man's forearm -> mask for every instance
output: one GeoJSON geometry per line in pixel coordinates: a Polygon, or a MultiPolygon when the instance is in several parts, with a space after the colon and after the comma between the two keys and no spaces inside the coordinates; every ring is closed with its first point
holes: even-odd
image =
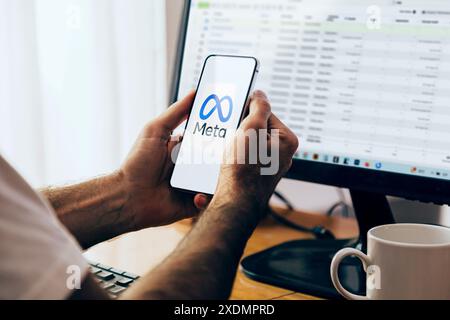
{"type": "Polygon", "coordinates": [[[77,239],[84,248],[86,248],[100,242],[114,237],[128,231],[132,231],[133,222],[122,213],[122,208],[126,200],[127,195],[123,187],[122,178],[120,173],[115,173],[110,175],[94,179],[87,182],[69,186],[61,187],[50,187],[39,190],[50,202],[56,212],[59,219],[77,239]]]}
{"type": "Polygon", "coordinates": [[[257,214],[249,214],[249,210],[264,210],[258,205],[250,205],[253,207],[215,203],[211,203],[210,207],[205,211],[193,229],[173,253],[160,265],[137,283],[124,298],[151,299],[224,299],[229,297],[238,265],[247,241],[257,224],[257,214]]]}

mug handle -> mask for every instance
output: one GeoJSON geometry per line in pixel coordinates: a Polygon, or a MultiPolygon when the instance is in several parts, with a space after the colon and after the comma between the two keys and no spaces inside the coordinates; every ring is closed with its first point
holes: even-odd
{"type": "Polygon", "coordinates": [[[339,278],[338,271],[339,266],[343,259],[349,256],[355,256],[360,259],[363,265],[365,271],[367,271],[367,267],[371,265],[370,259],[367,255],[360,251],[353,248],[344,248],[337,252],[332,261],[330,269],[331,278],[334,285],[336,289],[341,295],[347,299],[352,300],[368,300],[368,296],[357,295],[350,292],[345,289],[340,282],[339,278]]]}

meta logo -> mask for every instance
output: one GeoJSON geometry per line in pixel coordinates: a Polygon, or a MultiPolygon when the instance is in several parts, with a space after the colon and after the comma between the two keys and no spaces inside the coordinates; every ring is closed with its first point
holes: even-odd
{"type": "Polygon", "coordinates": [[[220,99],[217,95],[213,94],[211,94],[204,102],[200,110],[200,117],[202,120],[206,120],[211,117],[212,114],[216,111],[221,122],[227,122],[231,117],[233,109],[233,103],[231,97],[227,96],[224,97],[220,99]],[[205,112],[206,108],[211,101],[214,101],[214,105],[209,112],[205,114],[205,112]],[[223,107],[224,102],[228,102],[228,114],[226,115],[224,114],[223,107]]]}
{"type": "MultiPolygon", "coordinates": [[[[232,115],[233,109],[233,101],[230,96],[226,96],[219,98],[216,94],[212,94],[206,98],[202,105],[200,109],[199,115],[200,119],[204,121],[209,119],[216,112],[219,119],[223,124],[229,121],[232,115]],[[207,107],[212,107],[208,112],[207,107]],[[224,111],[225,107],[228,109],[224,111]]],[[[205,122],[201,125],[198,121],[195,126],[193,134],[199,133],[204,136],[213,137],[226,138],[227,129],[219,127],[219,125],[211,126],[205,122]]]]}

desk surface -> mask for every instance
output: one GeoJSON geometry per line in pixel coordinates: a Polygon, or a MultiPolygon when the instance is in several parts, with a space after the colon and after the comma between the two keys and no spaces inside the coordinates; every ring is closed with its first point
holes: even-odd
{"type": "MultiPolygon", "coordinates": [[[[108,265],[140,275],[144,274],[160,263],[165,257],[169,255],[179,242],[189,230],[191,225],[189,221],[183,221],[170,226],[148,229],[124,235],[107,242],[98,245],[88,250],[85,255],[88,259],[108,265]]],[[[232,293],[231,299],[250,299],[267,300],[272,299],[293,300],[316,299],[317,298],[253,281],[249,279],[239,271],[236,278],[232,293]]],[[[303,233],[287,228],[268,219],[261,223],[249,241],[244,253],[244,257],[287,241],[312,238],[309,234],[303,233]]],[[[330,230],[339,238],[349,238],[357,235],[357,225],[355,220],[337,217],[330,218],[322,215],[276,210],[292,220],[307,226],[323,225],[330,230]]]]}

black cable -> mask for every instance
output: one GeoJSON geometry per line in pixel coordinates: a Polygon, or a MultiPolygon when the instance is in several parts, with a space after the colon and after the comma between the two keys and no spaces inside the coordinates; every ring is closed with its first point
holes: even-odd
{"type": "MultiPolygon", "coordinates": [[[[334,235],[328,230],[322,226],[318,226],[311,228],[298,224],[276,213],[270,208],[269,213],[273,219],[279,223],[284,225],[292,229],[303,232],[311,233],[318,239],[335,239],[334,235]]],[[[283,202],[290,211],[294,211],[294,207],[290,201],[285,198],[282,194],[275,190],[274,194],[277,198],[283,202]]]]}
{"type": "Polygon", "coordinates": [[[331,207],[327,211],[327,216],[332,216],[335,211],[340,207],[342,207],[343,212],[343,216],[347,217],[348,215],[348,207],[346,203],[342,202],[337,202],[331,207]]]}
{"type": "Polygon", "coordinates": [[[342,215],[345,217],[349,217],[350,215],[350,208],[348,204],[347,203],[345,194],[342,188],[336,188],[338,195],[340,199],[340,203],[342,207],[342,215]]]}
{"type": "Polygon", "coordinates": [[[275,191],[274,194],[277,198],[283,202],[289,210],[294,211],[294,207],[290,201],[279,192],[277,191],[275,191]]]}

